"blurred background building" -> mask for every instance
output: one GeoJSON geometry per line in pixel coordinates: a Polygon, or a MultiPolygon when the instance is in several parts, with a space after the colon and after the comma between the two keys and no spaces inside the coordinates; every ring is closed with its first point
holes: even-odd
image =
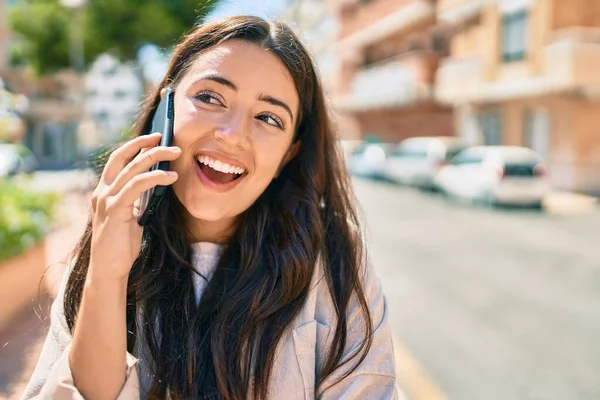
{"type": "Polygon", "coordinates": [[[452,113],[449,107],[437,104],[434,95],[435,75],[440,58],[448,55],[448,30],[436,24],[435,0],[377,0],[371,1],[349,0],[334,1],[340,24],[340,34],[335,45],[340,65],[339,79],[335,91],[335,104],[339,111],[356,118],[362,138],[374,137],[382,141],[395,142],[405,138],[419,136],[443,136],[453,134],[452,113]]]}
{"type": "Polygon", "coordinates": [[[116,58],[108,54],[102,54],[94,62],[85,76],[85,118],[86,124],[82,133],[82,138],[85,142],[81,144],[82,150],[94,150],[100,144],[105,144],[120,141],[137,114],[144,92],[143,78],[139,66],[121,62],[116,58]]]}
{"type": "Polygon", "coordinates": [[[19,116],[24,126],[24,132],[17,140],[31,149],[39,162],[39,168],[59,169],[72,166],[78,161],[77,134],[77,128],[82,114],[81,87],[81,81],[77,73],[67,70],[55,74],[44,76],[38,76],[26,65],[15,61],[13,57],[13,44],[19,39],[9,30],[8,19],[11,7],[19,2],[15,0],[0,0],[0,77],[5,83],[7,89],[14,95],[18,94],[27,107],[21,107],[19,116]]]}
{"type": "Polygon", "coordinates": [[[600,74],[597,67],[600,63],[600,0],[516,0],[494,1],[468,0],[439,0],[437,12],[439,20],[454,27],[456,32],[451,41],[451,54],[438,69],[436,95],[439,101],[455,107],[456,131],[473,144],[529,146],[544,157],[552,172],[552,184],[558,188],[600,193],[600,74]]]}

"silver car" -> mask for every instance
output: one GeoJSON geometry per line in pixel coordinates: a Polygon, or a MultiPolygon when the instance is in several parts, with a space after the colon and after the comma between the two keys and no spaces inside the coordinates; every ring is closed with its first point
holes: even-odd
{"type": "Polygon", "coordinates": [[[457,155],[450,164],[442,168],[436,176],[436,183],[441,191],[452,197],[490,204],[541,206],[544,199],[550,191],[549,170],[539,155],[529,148],[514,146],[479,146],[466,149],[457,155]]]}
{"type": "Polygon", "coordinates": [[[467,147],[463,140],[457,137],[419,137],[402,140],[387,158],[384,169],[384,174],[386,178],[397,183],[413,186],[429,190],[435,189],[434,179],[439,169],[445,165],[457,155],[461,151],[467,147]]]}

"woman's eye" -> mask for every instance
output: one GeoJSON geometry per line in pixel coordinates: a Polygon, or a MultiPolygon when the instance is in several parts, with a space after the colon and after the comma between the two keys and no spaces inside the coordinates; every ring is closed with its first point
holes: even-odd
{"type": "Polygon", "coordinates": [[[200,92],[193,97],[201,102],[208,104],[218,105],[222,105],[221,101],[218,97],[214,95],[209,92],[200,92]]]}
{"type": "Polygon", "coordinates": [[[279,118],[273,115],[269,114],[262,114],[257,117],[257,118],[262,121],[270,125],[277,127],[282,130],[284,129],[284,125],[283,124],[279,118]]]}

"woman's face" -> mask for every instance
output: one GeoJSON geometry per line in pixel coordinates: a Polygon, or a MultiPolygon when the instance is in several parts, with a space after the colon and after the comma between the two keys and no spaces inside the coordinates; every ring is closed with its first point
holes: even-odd
{"type": "Polygon", "coordinates": [[[182,156],[171,164],[171,169],[178,173],[179,178],[173,185],[174,192],[188,212],[189,224],[198,240],[211,240],[199,231],[199,225],[211,231],[210,226],[218,225],[220,231],[232,228],[236,216],[248,209],[277,175],[279,170],[293,157],[297,146],[292,144],[299,104],[298,96],[292,77],[283,63],[269,51],[251,43],[240,40],[231,40],[208,50],[199,55],[175,89],[174,144],[182,149],[182,156]]]}

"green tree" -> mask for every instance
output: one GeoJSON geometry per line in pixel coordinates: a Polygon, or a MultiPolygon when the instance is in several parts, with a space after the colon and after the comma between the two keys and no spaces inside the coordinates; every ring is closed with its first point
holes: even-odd
{"type": "MultiPolygon", "coordinates": [[[[109,52],[124,61],[135,59],[139,47],[146,43],[151,43],[167,49],[173,45],[217,4],[218,0],[88,0],[83,12],[82,21],[86,63],[93,61],[102,52],[109,52]]],[[[13,7],[9,17],[11,28],[19,35],[18,52],[21,58],[27,60],[40,74],[49,73],[69,66],[69,30],[74,18],[73,11],[62,6],[59,0],[28,0],[13,7]]]]}

